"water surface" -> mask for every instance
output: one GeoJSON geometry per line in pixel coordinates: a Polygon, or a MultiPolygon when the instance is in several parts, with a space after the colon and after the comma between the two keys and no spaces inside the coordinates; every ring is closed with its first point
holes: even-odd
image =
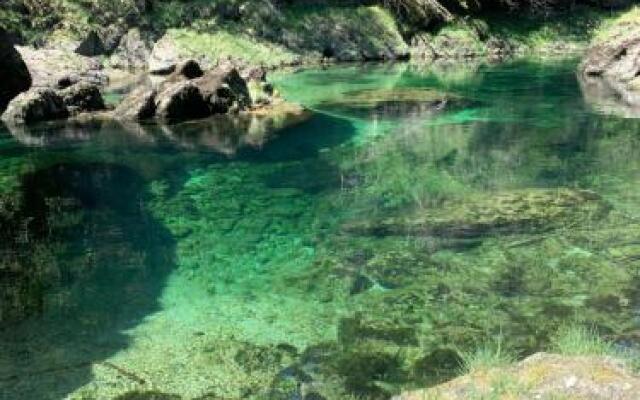
{"type": "Polygon", "coordinates": [[[276,74],[272,81],[283,95],[314,110],[311,118],[273,133],[258,123],[216,119],[171,126],[100,123],[0,130],[0,153],[2,262],[0,274],[0,399],[184,398],[313,399],[385,399],[401,390],[434,384],[457,373],[460,353],[497,338],[520,356],[547,349],[551,335],[564,323],[587,324],[620,344],[633,347],[638,325],[640,246],[640,121],[605,113],[583,98],[573,62],[515,62],[500,65],[447,69],[406,64],[335,67],[276,74]]]}

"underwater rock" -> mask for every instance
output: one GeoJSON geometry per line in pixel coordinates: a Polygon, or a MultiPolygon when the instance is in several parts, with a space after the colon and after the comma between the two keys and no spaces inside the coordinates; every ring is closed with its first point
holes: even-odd
{"type": "Polygon", "coordinates": [[[327,400],[325,397],[316,392],[309,392],[311,393],[307,393],[304,397],[303,400],[327,400]]]}
{"type": "Polygon", "coordinates": [[[391,89],[372,89],[346,93],[342,101],[335,101],[323,103],[321,107],[338,112],[344,112],[362,117],[376,116],[386,118],[394,118],[412,116],[429,116],[453,109],[458,109],[471,106],[472,102],[453,94],[425,88],[393,88],[391,89]]]}
{"type": "MultiPolygon", "coordinates": [[[[292,362],[293,358],[296,354],[291,352],[291,347],[281,345],[273,346],[262,346],[249,343],[244,343],[234,356],[234,361],[242,368],[249,373],[253,371],[279,369],[292,362]]],[[[287,371],[286,368],[282,371],[287,371]]],[[[287,375],[285,372],[282,374],[287,375]]]]}
{"type": "Polygon", "coordinates": [[[358,275],[354,280],[351,287],[350,292],[351,295],[354,295],[362,293],[373,287],[375,283],[371,279],[366,276],[362,275],[358,275]]]}
{"type": "Polygon", "coordinates": [[[346,390],[356,396],[363,397],[368,399],[377,400],[390,399],[391,393],[383,382],[401,382],[407,379],[406,371],[403,370],[402,361],[397,351],[389,351],[370,343],[361,343],[354,346],[345,347],[341,353],[336,355],[333,366],[340,377],[344,380],[346,390]]]}
{"type": "Polygon", "coordinates": [[[392,319],[387,320],[378,318],[367,318],[361,313],[356,313],[353,317],[341,318],[338,328],[338,340],[344,346],[350,346],[359,341],[371,339],[386,341],[400,345],[418,345],[418,340],[414,327],[392,319]]]}
{"type": "Polygon", "coordinates": [[[113,399],[114,400],[180,400],[183,398],[174,394],[170,394],[164,393],[157,391],[138,391],[134,391],[128,392],[113,399]]]}
{"type": "Polygon", "coordinates": [[[435,267],[427,255],[398,251],[387,251],[376,255],[365,264],[364,269],[372,278],[376,282],[384,288],[390,289],[404,287],[412,284],[428,270],[435,267]]]}
{"type": "Polygon", "coordinates": [[[597,220],[607,215],[611,206],[595,192],[584,190],[562,188],[558,189],[530,189],[509,191],[490,195],[482,195],[462,201],[450,203],[436,209],[417,209],[408,214],[378,220],[352,223],[345,225],[344,229],[348,232],[379,236],[394,235],[409,235],[463,238],[473,238],[488,235],[540,232],[552,229],[576,225],[588,220],[597,220]]]}
{"type": "Polygon", "coordinates": [[[445,400],[461,400],[473,397],[483,398],[492,396],[498,391],[502,394],[500,398],[533,399],[568,398],[598,400],[635,400],[640,390],[640,378],[621,362],[612,358],[589,356],[565,356],[553,354],[537,353],[512,366],[485,370],[480,370],[458,378],[430,389],[404,393],[392,399],[397,400],[418,400],[435,398],[445,400]],[[509,381],[509,385],[503,384],[509,381]]]}

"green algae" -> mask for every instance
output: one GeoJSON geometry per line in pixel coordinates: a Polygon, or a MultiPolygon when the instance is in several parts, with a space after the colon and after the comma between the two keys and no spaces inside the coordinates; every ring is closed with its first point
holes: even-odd
{"type": "Polygon", "coordinates": [[[638,152],[637,121],[595,115],[581,102],[572,64],[521,63],[478,67],[476,72],[443,80],[447,72],[418,69],[407,65],[342,67],[282,74],[273,81],[287,99],[300,102],[316,112],[309,120],[285,127],[257,143],[208,121],[167,127],[98,125],[88,134],[45,143],[48,147],[26,147],[6,138],[1,176],[14,179],[19,199],[25,181],[44,203],[25,210],[48,210],[51,232],[39,239],[53,253],[20,247],[22,254],[38,254],[64,268],[66,278],[29,298],[60,298],[62,318],[46,324],[51,309],[30,311],[33,321],[9,328],[17,333],[47,328],[41,339],[3,341],[0,350],[0,386],[12,393],[25,393],[33,398],[114,398],[118,396],[174,393],[183,398],[305,399],[388,398],[401,390],[435,384],[458,373],[462,358],[499,336],[506,351],[521,356],[549,347],[559,327],[573,320],[595,328],[610,337],[633,338],[639,294],[637,287],[640,258],[637,192],[638,152]],[[438,113],[412,108],[413,113],[375,113],[381,97],[402,92],[399,102],[445,93],[465,105],[438,113]],[[373,110],[355,113],[347,103],[352,97],[373,110]],[[47,370],[67,383],[53,390],[47,370]],[[55,198],[75,198],[70,210],[55,198]],[[78,338],[79,346],[66,344],[65,337],[78,338]],[[30,355],[18,363],[22,349],[30,355]],[[8,383],[1,378],[18,375],[8,383]]]}

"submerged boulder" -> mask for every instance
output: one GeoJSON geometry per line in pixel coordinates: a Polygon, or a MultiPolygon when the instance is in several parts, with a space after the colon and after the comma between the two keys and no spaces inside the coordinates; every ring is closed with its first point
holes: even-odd
{"type": "Polygon", "coordinates": [[[25,63],[20,55],[13,46],[10,41],[7,33],[0,27],[0,115],[4,111],[11,100],[20,93],[28,90],[31,85],[31,77],[25,63]]]}
{"type": "Polygon", "coordinates": [[[2,118],[6,122],[10,124],[26,124],[50,120],[67,118],[69,115],[69,111],[64,102],[64,99],[52,89],[35,89],[23,93],[12,100],[2,118]]]}
{"type": "Polygon", "coordinates": [[[455,202],[436,209],[419,209],[404,215],[392,216],[378,220],[352,223],[345,226],[346,231],[378,235],[401,235],[410,234],[422,236],[461,238],[474,238],[486,235],[524,233],[539,232],[601,218],[609,212],[611,206],[593,191],[562,188],[560,189],[531,189],[510,191],[489,195],[483,195],[460,202],[455,202]]]}
{"type": "Polygon", "coordinates": [[[366,118],[372,116],[387,118],[394,118],[410,116],[426,116],[435,115],[449,110],[472,106],[472,102],[454,94],[426,88],[382,88],[350,92],[345,94],[342,100],[322,103],[322,106],[333,111],[366,118]]]}

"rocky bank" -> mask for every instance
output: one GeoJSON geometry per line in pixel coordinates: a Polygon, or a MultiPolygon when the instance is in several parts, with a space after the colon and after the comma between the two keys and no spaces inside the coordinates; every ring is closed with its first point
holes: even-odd
{"type": "Polygon", "coordinates": [[[475,371],[430,389],[404,393],[392,399],[397,400],[456,400],[487,399],[547,399],[630,400],[637,399],[640,392],[640,377],[619,361],[611,358],[588,356],[566,356],[544,353],[537,353],[512,366],[475,371]]]}

